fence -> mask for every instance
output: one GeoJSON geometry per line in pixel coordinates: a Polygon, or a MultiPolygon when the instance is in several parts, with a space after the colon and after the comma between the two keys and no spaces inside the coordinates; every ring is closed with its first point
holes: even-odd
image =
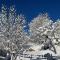
{"type": "Polygon", "coordinates": [[[32,60],[60,60],[60,56],[56,56],[48,55],[48,54],[44,56],[45,55],[33,55],[25,54],[20,56],[23,57],[20,59],[25,60],[29,60],[27,59],[32,60]]]}

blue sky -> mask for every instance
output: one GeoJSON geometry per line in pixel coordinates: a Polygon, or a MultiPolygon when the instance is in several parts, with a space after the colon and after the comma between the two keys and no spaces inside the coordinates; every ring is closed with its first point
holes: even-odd
{"type": "Polygon", "coordinates": [[[1,8],[1,4],[4,3],[7,5],[8,8],[10,5],[15,5],[17,12],[17,13],[21,13],[24,14],[28,22],[29,22],[40,13],[44,13],[47,12],[50,17],[55,21],[56,19],[60,18],[60,0],[0,0],[0,6],[1,8]],[[3,3],[3,1],[4,1],[4,2],[3,3]]]}

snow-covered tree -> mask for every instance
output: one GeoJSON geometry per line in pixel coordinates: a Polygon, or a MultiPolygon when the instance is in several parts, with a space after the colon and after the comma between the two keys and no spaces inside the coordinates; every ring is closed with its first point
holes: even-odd
{"type": "Polygon", "coordinates": [[[39,40],[41,44],[41,40],[43,43],[43,39],[44,40],[42,35],[44,34],[47,35],[53,35],[51,34],[52,32],[53,27],[52,29],[52,27],[53,21],[49,18],[47,14],[40,14],[42,15],[38,15],[36,18],[35,17],[29,25],[31,34],[31,38],[34,39],[32,40],[39,43],[39,40]]]}
{"type": "Polygon", "coordinates": [[[59,46],[60,44],[60,20],[59,19],[52,25],[55,27],[54,30],[54,37],[56,40],[56,42],[59,46]]]}
{"type": "MultiPolygon", "coordinates": [[[[25,36],[23,35],[25,35],[23,31],[24,31],[23,28],[24,30],[25,19],[24,15],[20,14],[16,14],[16,10],[15,10],[14,6],[11,6],[9,9],[9,11],[6,10],[8,9],[4,6],[3,5],[0,13],[0,37],[1,45],[0,46],[4,47],[3,49],[4,49],[8,50],[12,52],[13,51],[19,52],[21,50],[23,43],[24,45],[24,40],[25,36]],[[2,44],[3,44],[3,45],[2,46],[2,44]]],[[[0,48],[1,48],[2,47],[0,47],[0,48]]]]}
{"type": "Polygon", "coordinates": [[[60,19],[59,19],[55,22],[54,22],[49,18],[47,14],[41,14],[43,15],[39,15],[30,22],[29,26],[30,30],[29,29],[30,33],[30,37],[29,35],[30,39],[30,41],[37,44],[41,44],[39,45],[40,47],[43,43],[44,45],[44,43],[47,39],[46,38],[47,35],[48,37],[52,42],[52,44],[53,44],[55,48],[54,48],[56,51],[58,55],[60,55],[60,51],[59,53],[60,47],[60,19]]]}

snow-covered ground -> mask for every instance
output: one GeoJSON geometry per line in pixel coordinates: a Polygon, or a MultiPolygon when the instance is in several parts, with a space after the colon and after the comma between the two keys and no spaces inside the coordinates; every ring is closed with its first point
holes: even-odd
{"type": "MultiPolygon", "coordinates": [[[[55,47],[57,51],[57,54],[56,54],[52,51],[48,49],[46,50],[40,50],[41,48],[41,46],[36,44],[30,43],[28,43],[32,45],[31,46],[27,51],[26,49],[23,53],[23,56],[20,57],[20,59],[25,60],[30,60],[29,56],[30,58],[32,55],[32,59],[36,59],[40,56],[43,56],[48,53],[51,54],[53,55],[51,56],[60,56],[60,52],[58,51],[60,51],[60,47],[56,45],[55,47]],[[29,49],[32,49],[32,51],[29,51],[29,49]]],[[[19,56],[18,55],[17,60],[19,60],[19,56]]]]}
{"type": "MultiPolygon", "coordinates": [[[[55,53],[48,49],[46,50],[41,50],[41,46],[43,45],[32,44],[34,45],[32,46],[27,50],[24,51],[23,54],[27,54],[38,55],[43,55],[47,53],[49,53],[53,55],[57,55],[55,53]],[[32,51],[29,50],[32,49],[32,51]]],[[[60,49],[58,46],[54,46],[58,49],[55,50],[60,49]]],[[[57,52],[58,54],[58,51],[57,52]]]]}
{"type": "Polygon", "coordinates": [[[42,57],[43,56],[48,53],[52,54],[54,56],[58,56],[51,51],[49,50],[43,50],[41,51],[31,51],[33,52],[28,51],[24,51],[24,54],[23,55],[25,56],[21,57],[20,58],[20,59],[25,60],[30,60],[30,59],[32,55],[32,59],[36,59],[39,58],[39,55],[41,59],[42,57]],[[29,57],[30,57],[30,58],[29,59],[29,57]]]}
{"type": "Polygon", "coordinates": [[[60,46],[55,45],[56,51],[57,51],[57,55],[60,56],[60,46]]]}

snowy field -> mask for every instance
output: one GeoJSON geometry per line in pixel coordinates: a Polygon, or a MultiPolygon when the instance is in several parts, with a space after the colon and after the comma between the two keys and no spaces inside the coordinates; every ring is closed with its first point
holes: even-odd
{"type": "MultiPolygon", "coordinates": [[[[30,49],[35,49],[32,51],[26,50],[23,52],[23,56],[22,54],[21,57],[18,56],[16,60],[19,60],[19,57],[20,59],[21,60],[38,60],[38,58],[42,60],[48,60],[43,58],[45,58],[44,55],[48,53],[51,55],[51,53],[53,57],[54,55],[57,59],[58,57],[56,56],[60,56],[60,54],[57,50],[57,54],[56,54],[50,50],[49,49],[45,50],[40,50],[40,47],[42,46],[35,44],[37,45],[29,43],[31,45],[33,45],[28,49],[32,48],[30,49]]],[[[59,46],[54,46],[58,49],[55,50],[59,49],[60,50],[59,46]]],[[[60,59],[59,58],[59,60],[60,60],[60,59]]]]}

